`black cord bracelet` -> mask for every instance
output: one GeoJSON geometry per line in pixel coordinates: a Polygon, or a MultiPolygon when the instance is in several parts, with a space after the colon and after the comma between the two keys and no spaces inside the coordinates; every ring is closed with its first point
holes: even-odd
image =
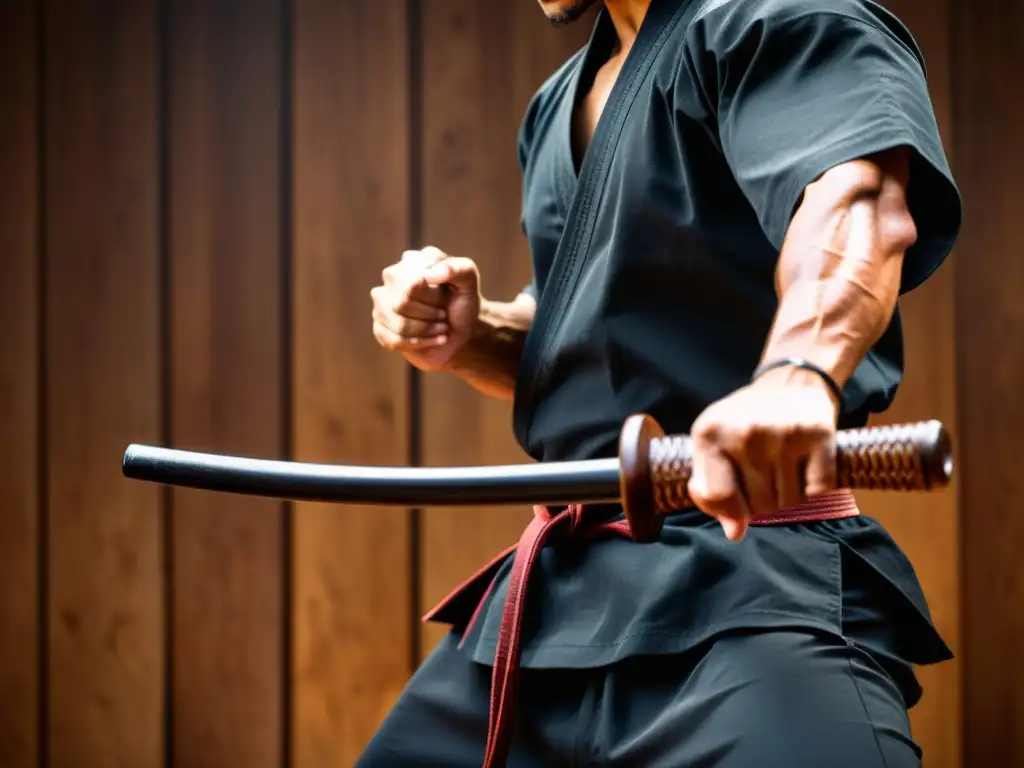
{"type": "Polygon", "coordinates": [[[782,367],[795,367],[811,371],[823,379],[839,403],[839,409],[842,414],[845,404],[845,400],[841,389],[837,383],[828,373],[818,366],[806,360],[798,358],[785,358],[761,364],[755,371],[751,379],[752,382],[768,371],[782,367]]]}

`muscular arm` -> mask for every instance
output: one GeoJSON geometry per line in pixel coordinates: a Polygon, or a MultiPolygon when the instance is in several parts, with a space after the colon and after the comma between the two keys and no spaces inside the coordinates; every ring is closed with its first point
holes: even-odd
{"type": "MultiPolygon", "coordinates": [[[[808,187],[788,229],[775,273],[779,307],[763,353],[763,362],[796,357],[815,363],[842,385],[886,328],[897,303],[904,255],[917,236],[904,193],[909,173],[909,154],[901,150],[837,166],[808,187]]],[[[794,366],[770,370],[751,384],[709,406],[693,425],[694,461],[690,492],[698,506],[721,522],[728,539],[742,539],[748,522],[834,488],[835,470],[832,448],[838,404],[823,381],[814,373],[794,366]]]]}
{"type": "Polygon", "coordinates": [[[482,300],[479,317],[475,325],[471,339],[454,357],[447,370],[465,381],[485,395],[502,400],[512,400],[524,342],[534,317],[536,306],[534,299],[526,294],[519,294],[513,302],[498,302],[482,300]]]}
{"type": "MultiPolygon", "coordinates": [[[[793,356],[811,361],[831,374],[840,386],[849,378],[860,361],[885,330],[896,307],[904,254],[916,240],[916,228],[907,206],[906,187],[909,175],[909,151],[903,148],[835,167],[808,187],[788,229],[775,276],[780,305],[762,357],[765,362],[793,356]]],[[[799,368],[780,368],[764,375],[780,381],[794,381],[816,376],[799,368]]]]}

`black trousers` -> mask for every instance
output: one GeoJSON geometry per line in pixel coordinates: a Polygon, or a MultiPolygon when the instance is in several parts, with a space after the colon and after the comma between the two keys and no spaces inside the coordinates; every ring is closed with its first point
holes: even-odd
{"type": "MultiPolygon", "coordinates": [[[[725,634],[683,655],[634,658],[603,669],[522,669],[517,731],[510,753],[508,768],[556,766],[633,766],[651,768],[907,768],[920,766],[921,752],[911,737],[907,712],[896,685],[868,654],[835,638],[803,632],[762,631],[725,634]]],[[[490,668],[472,662],[459,652],[456,638],[448,635],[418,670],[358,762],[357,768],[480,768],[487,732],[490,668]]]]}

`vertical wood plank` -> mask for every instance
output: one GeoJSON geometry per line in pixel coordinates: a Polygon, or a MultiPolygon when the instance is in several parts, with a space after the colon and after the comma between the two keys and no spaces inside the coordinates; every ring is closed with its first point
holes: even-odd
{"type": "MultiPolygon", "coordinates": [[[[530,256],[520,228],[521,180],[517,165],[516,136],[528,100],[549,75],[587,40],[591,26],[590,16],[567,28],[553,29],[534,3],[480,3],[473,0],[452,0],[442,3],[423,3],[423,223],[425,242],[451,254],[469,257],[480,267],[483,294],[493,300],[510,300],[530,281],[530,256]]],[[[423,463],[435,466],[518,462],[528,460],[512,437],[510,404],[487,399],[459,381],[443,375],[423,376],[423,463]]],[[[497,552],[517,540],[530,515],[530,510],[502,507],[471,510],[432,508],[423,512],[421,561],[422,609],[427,609],[497,552]]],[[[447,629],[441,625],[423,626],[423,650],[427,654],[447,629]]]]}
{"type": "Polygon", "coordinates": [[[19,768],[37,765],[38,658],[36,646],[38,639],[38,451],[38,290],[38,67],[37,10],[34,3],[3,3],[0,7],[0,157],[0,261],[3,265],[0,280],[0,433],[0,569],[0,765],[19,768]]]}
{"type": "MultiPolygon", "coordinates": [[[[904,331],[906,376],[892,408],[875,422],[890,423],[935,418],[942,420],[957,438],[954,293],[955,255],[924,285],[900,302],[904,331]]],[[[955,487],[938,493],[912,496],[860,493],[861,510],[882,522],[905,551],[917,571],[938,628],[955,654],[959,655],[959,593],[957,496],[955,487]]],[[[961,729],[960,688],[960,659],[917,670],[925,693],[921,702],[911,712],[913,734],[924,751],[926,764],[932,768],[956,768],[959,764],[961,729]]],[[[929,86],[946,151],[952,159],[953,145],[950,81],[953,63],[949,51],[953,4],[950,0],[884,0],[884,4],[896,13],[910,29],[926,57],[929,86]]]]}
{"type": "MultiPolygon", "coordinates": [[[[409,246],[408,31],[405,2],[325,2],[321,0],[297,0],[295,23],[294,339],[293,407],[296,457],[305,460],[396,465],[407,463],[409,429],[405,363],[377,347],[371,332],[369,290],[380,281],[381,270],[409,246]]],[[[352,765],[411,673],[412,620],[409,519],[407,510],[300,504],[295,509],[294,558],[294,763],[301,766],[352,765]]]]}
{"type": "Polygon", "coordinates": [[[158,251],[156,5],[154,0],[53,0],[46,4],[46,286],[46,427],[50,586],[49,632],[50,756],[53,766],[161,766],[163,751],[163,617],[160,546],[160,489],[124,480],[120,473],[120,458],[128,442],[159,442],[161,405],[159,256],[158,251]]]}
{"type": "MultiPolygon", "coordinates": [[[[283,411],[281,202],[282,0],[180,0],[169,5],[169,147],[171,362],[171,440],[184,448],[284,459],[283,411]]],[[[274,500],[175,489],[172,500],[172,745],[175,764],[197,768],[233,765],[270,768],[282,764],[282,624],[282,503],[274,500]]]]}
{"type": "Polygon", "coordinates": [[[1024,108],[1020,96],[1019,74],[1024,67],[1020,42],[1024,33],[1024,6],[1004,0],[981,0],[968,6],[955,2],[955,61],[956,169],[967,207],[960,250],[965,266],[959,270],[956,293],[960,424],[960,487],[964,618],[965,766],[1024,765],[1024,708],[1020,700],[1024,679],[1018,652],[1024,640],[1024,572],[1020,554],[1024,547],[1024,520],[1019,512],[1024,501],[1024,474],[1020,466],[1020,426],[1024,421],[1020,384],[1024,366],[1024,263],[1020,251],[1020,179],[1024,177],[1024,108]]]}

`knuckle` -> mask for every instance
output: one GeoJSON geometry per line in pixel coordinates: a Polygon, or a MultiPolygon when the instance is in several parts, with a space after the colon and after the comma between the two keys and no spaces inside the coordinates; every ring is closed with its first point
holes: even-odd
{"type": "Polygon", "coordinates": [[[768,446],[779,438],[779,433],[774,428],[755,422],[748,422],[734,430],[735,441],[751,453],[762,453],[768,446]]]}
{"type": "Polygon", "coordinates": [[[815,422],[800,422],[786,425],[782,429],[782,438],[786,445],[797,447],[805,450],[816,447],[829,445],[834,432],[829,425],[815,422]]]}
{"type": "Polygon", "coordinates": [[[391,312],[401,317],[409,308],[412,301],[412,297],[408,291],[406,291],[394,297],[390,304],[389,308],[391,312]]]}
{"type": "Polygon", "coordinates": [[[728,489],[724,489],[712,487],[705,489],[703,496],[704,503],[711,507],[718,509],[728,509],[734,506],[735,496],[735,492],[728,489]]]}
{"type": "Polygon", "coordinates": [[[809,423],[796,421],[790,421],[779,425],[778,430],[781,437],[789,441],[798,440],[805,440],[815,436],[816,429],[814,425],[809,423]]]}
{"type": "Polygon", "coordinates": [[[711,444],[716,443],[721,432],[721,426],[715,419],[705,416],[697,419],[691,427],[691,438],[696,442],[700,444],[711,444]]]}
{"type": "Polygon", "coordinates": [[[420,331],[419,324],[416,320],[405,317],[397,316],[394,330],[401,336],[414,336],[420,331]]]}
{"type": "Polygon", "coordinates": [[[701,508],[706,510],[723,510],[731,507],[735,499],[735,493],[734,489],[713,484],[703,483],[691,483],[689,490],[690,498],[701,508]]]}
{"type": "Polygon", "coordinates": [[[818,422],[811,425],[808,430],[809,436],[816,441],[825,442],[829,442],[834,438],[835,430],[831,424],[818,422]]]}
{"type": "Polygon", "coordinates": [[[406,276],[394,292],[394,299],[393,303],[396,307],[400,306],[404,310],[414,298],[416,293],[417,283],[416,279],[410,276],[406,276]]]}

